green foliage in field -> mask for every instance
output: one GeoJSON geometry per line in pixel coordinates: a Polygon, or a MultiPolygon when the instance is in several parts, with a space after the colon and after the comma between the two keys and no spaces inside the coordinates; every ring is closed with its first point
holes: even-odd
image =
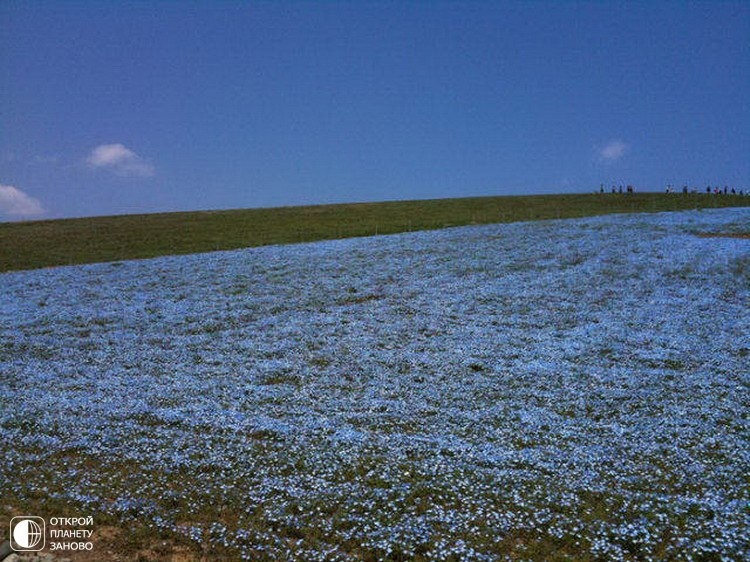
{"type": "Polygon", "coordinates": [[[89,263],[224,250],[272,244],[282,244],[479,224],[530,220],[579,217],[611,213],[651,212],[748,205],[749,199],[741,196],[718,196],[702,194],[611,194],[607,193],[492,197],[327,205],[317,206],[116,216],[12,223],[0,223],[0,271],[30,269],[50,266],[89,263]]]}

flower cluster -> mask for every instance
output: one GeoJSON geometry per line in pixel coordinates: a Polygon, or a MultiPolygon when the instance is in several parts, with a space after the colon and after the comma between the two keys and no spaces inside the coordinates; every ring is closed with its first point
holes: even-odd
{"type": "Polygon", "coordinates": [[[695,237],[693,232],[731,230],[750,223],[750,210],[744,208],[495,225],[24,272],[0,274],[0,443],[8,444],[0,468],[0,496],[54,499],[134,521],[208,545],[226,559],[277,560],[467,560],[544,559],[559,551],[581,559],[634,560],[737,560],[750,558],[750,518],[747,476],[750,472],[750,244],[741,238],[695,237]]]}

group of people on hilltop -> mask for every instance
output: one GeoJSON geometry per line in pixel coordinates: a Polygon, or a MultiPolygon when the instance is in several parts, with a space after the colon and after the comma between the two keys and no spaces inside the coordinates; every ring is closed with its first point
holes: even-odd
{"type": "MultiPolygon", "coordinates": [[[[730,194],[734,195],[737,194],[742,195],[746,195],[743,189],[736,190],[734,187],[729,188],[725,185],[723,189],[723,194],[730,194]]],[[[721,187],[715,186],[713,189],[713,193],[718,195],[722,193],[721,187]]],[[[711,186],[706,186],[706,193],[711,193],[711,186]]]]}
{"type": "MultiPolygon", "coordinates": [[[[616,185],[611,185],[611,193],[623,193],[623,185],[619,185],[619,190],[616,185]]],[[[635,187],[629,184],[625,188],[625,193],[635,193],[635,187]]],[[[604,193],[605,191],[603,182],[600,186],[600,193],[604,193]]]]}
{"type": "MultiPolygon", "coordinates": [[[[750,195],[750,191],[746,192],[742,189],[737,189],[726,185],[722,188],[718,186],[714,186],[713,189],[710,185],[706,187],[705,193],[719,195],[750,195]]],[[[633,185],[628,185],[624,188],[622,184],[618,188],[615,184],[611,186],[611,193],[634,193],[635,189],[633,185]]],[[[694,193],[695,194],[699,192],[698,188],[694,187],[690,189],[687,184],[682,187],[682,194],[694,193]]],[[[675,193],[676,189],[669,183],[666,188],[666,193],[675,193]]],[[[605,187],[603,183],[601,183],[599,193],[605,193],[605,187]]]]}
{"type": "MultiPolygon", "coordinates": [[[[723,194],[726,195],[746,195],[743,189],[738,190],[734,187],[724,186],[723,190],[719,185],[712,188],[709,184],[705,189],[705,193],[719,195],[723,194]]],[[[694,187],[689,189],[688,185],[684,185],[682,189],[682,193],[685,194],[691,193],[695,194],[699,192],[698,188],[694,187]]],[[[672,185],[667,185],[666,193],[673,193],[675,190],[672,185]]]]}

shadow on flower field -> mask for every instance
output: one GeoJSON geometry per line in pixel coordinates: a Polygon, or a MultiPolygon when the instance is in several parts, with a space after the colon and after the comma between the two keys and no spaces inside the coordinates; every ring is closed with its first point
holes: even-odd
{"type": "MultiPolygon", "coordinates": [[[[740,208],[506,224],[0,274],[0,441],[8,445],[1,465],[2,525],[19,512],[48,517],[94,516],[94,553],[113,560],[488,561],[547,560],[741,560],[750,557],[748,420],[750,416],[750,241],[741,237],[701,237],[696,233],[742,233],[750,222],[750,209],[740,208]]],[[[72,560],[90,559],[65,551],[72,560]]]]}

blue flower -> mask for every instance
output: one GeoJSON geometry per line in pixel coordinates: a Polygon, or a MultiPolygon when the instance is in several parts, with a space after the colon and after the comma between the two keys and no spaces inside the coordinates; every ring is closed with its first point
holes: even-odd
{"type": "Polygon", "coordinates": [[[0,467],[0,493],[5,498],[51,498],[219,547],[231,557],[250,560],[342,560],[426,557],[431,560],[504,560],[540,545],[605,559],[739,560],[750,557],[749,489],[750,287],[750,248],[744,239],[694,237],[693,232],[729,230],[750,223],[748,208],[494,225],[146,260],[0,274],[0,443],[10,443],[0,467]]]}

